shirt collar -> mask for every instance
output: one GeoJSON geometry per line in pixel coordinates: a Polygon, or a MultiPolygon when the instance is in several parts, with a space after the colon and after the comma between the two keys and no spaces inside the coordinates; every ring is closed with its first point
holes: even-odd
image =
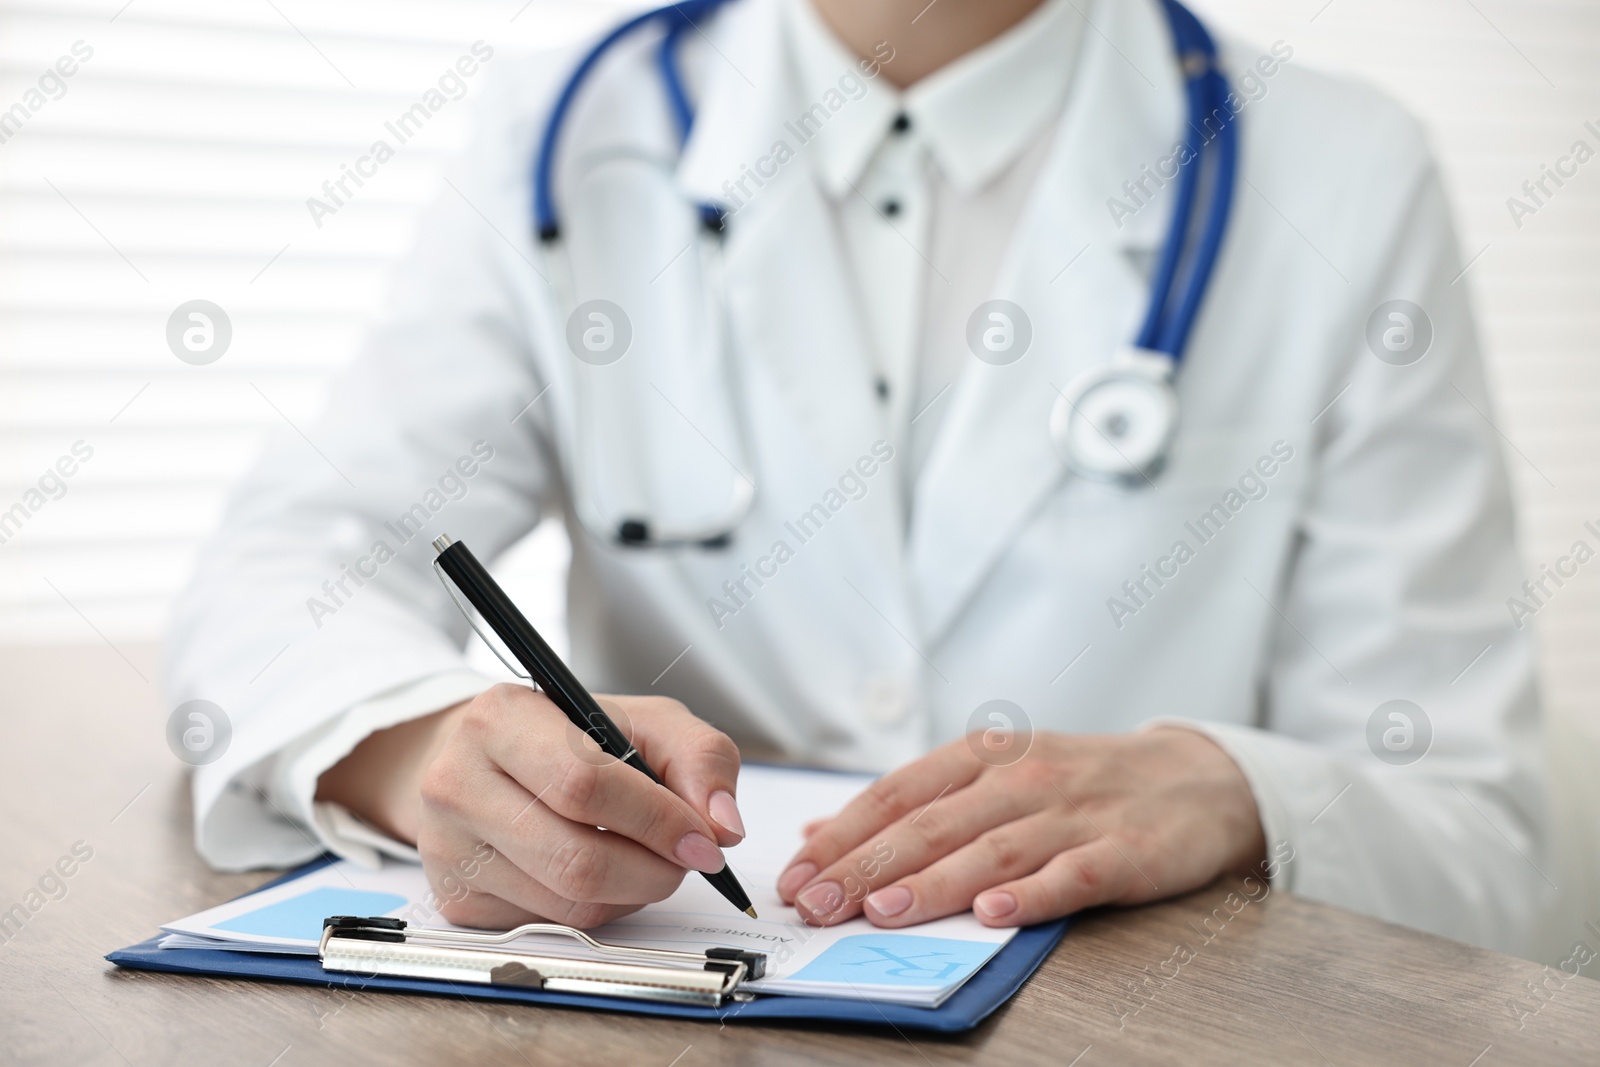
{"type": "Polygon", "coordinates": [[[1061,109],[1074,73],[1085,22],[1070,0],[1047,0],[1020,22],[992,40],[943,67],[902,92],[883,78],[865,76],[862,62],[835,37],[808,0],[788,0],[782,7],[798,116],[819,103],[829,115],[808,144],[821,182],[830,196],[840,197],[859,181],[898,113],[910,116],[912,133],[926,144],[945,178],[957,192],[967,194],[981,188],[1017,159],[1061,109]]]}

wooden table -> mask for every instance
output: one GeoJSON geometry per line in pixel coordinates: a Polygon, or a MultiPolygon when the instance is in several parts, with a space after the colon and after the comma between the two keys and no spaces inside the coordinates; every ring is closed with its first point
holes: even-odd
{"type": "Polygon", "coordinates": [[[246,891],[267,875],[211,873],[192,854],[186,775],[165,746],[156,648],[95,646],[0,652],[0,909],[9,909],[80,840],[94,853],[0,950],[0,1061],[9,1064],[222,1064],[281,1067],[315,1064],[628,1064],[632,1067],[690,1067],[710,1063],[930,1064],[951,1062],[1079,1064],[1443,1064],[1470,1067],[1600,1063],[1600,983],[1584,978],[1555,983],[1536,1015],[1528,986],[1551,973],[1534,964],[1399,928],[1278,892],[1245,907],[1206,945],[1195,929],[1229,893],[1226,884],[1159,905],[1085,916],[1019,995],[977,1031],[956,1037],[791,1025],[709,1024],[453,1000],[121,971],[102,961],[103,953],[151,936],[158,925],[246,891]],[[1198,951],[1189,963],[1161,967],[1181,939],[1198,951]],[[1129,991],[1150,974],[1145,993],[1129,991]]]}

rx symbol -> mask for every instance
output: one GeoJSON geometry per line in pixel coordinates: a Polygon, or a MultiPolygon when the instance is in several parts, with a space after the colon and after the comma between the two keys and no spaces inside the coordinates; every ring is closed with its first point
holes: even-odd
{"type": "Polygon", "coordinates": [[[949,956],[947,952],[930,952],[907,956],[901,956],[877,946],[864,946],[866,951],[876,953],[878,958],[854,961],[845,965],[850,966],[879,965],[893,963],[899,966],[886,969],[883,973],[887,976],[900,977],[927,977],[937,981],[950,977],[963,965],[958,961],[949,962],[939,966],[919,966],[912,961],[949,956]]]}

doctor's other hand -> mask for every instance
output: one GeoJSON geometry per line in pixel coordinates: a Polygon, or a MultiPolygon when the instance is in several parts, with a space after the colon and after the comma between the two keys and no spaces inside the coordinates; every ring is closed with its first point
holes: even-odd
{"type": "Polygon", "coordinates": [[[1048,920],[1101,904],[1138,904],[1200,888],[1222,874],[1245,871],[1265,859],[1265,840],[1252,792],[1233,759],[1202,733],[1179,727],[1159,727],[1124,735],[1038,734],[1025,757],[1006,767],[983,760],[981,734],[955,741],[877,780],[831,819],[814,826],[779,880],[778,892],[811,925],[830,925],[862,914],[879,927],[901,927],[969,910],[988,926],[1017,926],[1048,920]]]}
{"type": "Polygon", "coordinates": [[[668,698],[632,696],[598,698],[666,785],[662,786],[605,753],[542,694],[520,685],[503,684],[451,709],[373,734],[319,781],[318,798],[343,804],[398,839],[416,843],[444,920],[461,925],[502,929],[539,919],[591,928],[670,895],[689,871],[716,872],[726,864],[719,847],[737,844],[745,832],[734,800],[740,753],[730,739],[668,698]]]}

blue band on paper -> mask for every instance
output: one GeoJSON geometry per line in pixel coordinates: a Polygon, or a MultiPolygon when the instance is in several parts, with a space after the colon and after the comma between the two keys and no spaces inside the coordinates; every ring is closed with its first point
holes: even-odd
{"type": "Polygon", "coordinates": [[[324,886],[308,890],[297,895],[213,924],[213,928],[258,937],[311,940],[320,939],[324,918],[332,915],[382,916],[408,905],[408,898],[394,893],[324,886]]]}

